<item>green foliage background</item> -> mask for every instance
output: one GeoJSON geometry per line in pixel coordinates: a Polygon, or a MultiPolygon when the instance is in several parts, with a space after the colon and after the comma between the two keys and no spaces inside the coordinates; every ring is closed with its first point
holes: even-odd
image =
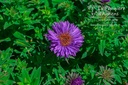
{"type": "Polygon", "coordinates": [[[102,5],[96,0],[37,0],[0,0],[0,59],[0,85],[63,85],[66,79],[65,76],[68,72],[76,72],[81,75],[85,85],[125,85],[128,81],[128,32],[128,0],[111,0],[109,3],[102,5]],[[53,22],[68,21],[78,26],[82,31],[84,37],[84,41],[83,45],[80,50],[77,54],[74,59],[70,58],[65,60],[64,58],[58,58],[54,53],[49,50],[50,42],[45,38],[45,34],[47,34],[47,30],[52,28],[53,22]],[[106,66],[114,71],[113,75],[112,83],[102,77],[102,78],[97,77],[96,74],[101,71],[99,66],[106,66]],[[123,7],[126,9],[117,11],[111,10],[101,10],[96,9],[99,5],[102,9],[106,6],[113,8],[123,7]],[[118,15],[107,16],[106,13],[110,13],[118,12],[118,15]],[[95,18],[91,18],[93,12],[104,13],[104,15],[93,14],[95,18]],[[94,6],[93,11],[88,8],[94,6]],[[92,24],[101,24],[99,25],[92,26],[92,24]]]}

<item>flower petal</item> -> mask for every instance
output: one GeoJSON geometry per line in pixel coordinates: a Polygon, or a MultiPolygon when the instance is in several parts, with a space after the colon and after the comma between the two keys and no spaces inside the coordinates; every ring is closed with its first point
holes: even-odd
{"type": "Polygon", "coordinates": [[[57,34],[50,30],[48,30],[48,34],[49,33],[47,36],[49,40],[58,40],[57,35],[57,34]]]}

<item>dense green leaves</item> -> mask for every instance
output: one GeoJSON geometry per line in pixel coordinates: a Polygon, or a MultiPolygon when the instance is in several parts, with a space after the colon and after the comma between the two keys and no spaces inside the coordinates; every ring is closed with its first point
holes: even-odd
{"type": "Polygon", "coordinates": [[[22,75],[18,77],[20,81],[19,83],[18,81],[18,85],[40,85],[41,83],[41,79],[40,81],[41,77],[41,74],[40,76],[41,72],[41,68],[40,67],[37,69],[35,68],[33,69],[31,74],[28,73],[27,69],[22,69],[21,74],[22,75]]]}
{"type": "Polygon", "coordinates": [[[4,64],[7,60],[8,62],[8,58],[9,60],[12,55],[12,51],[14,51],[10,48],[9,48],[5,51],[1,51],[0,54],[0,65],[4,64]]]}
{"type": "Polygon", "coordinates": [[[14,81],[10,79],[10,77],[13,71],[15,64],[16,66],[16,61],[14,61],[11,59],[12,55],[13,49],[9,48],[6,50],[0,51],[0,84],[5,85],[9,85],[7,84],[12,85],[13,85],[14,81]]]}
{"type": "MultiPolygon", "coordinates": [[[[67,73],[72,72],[80,73],[79,74],[84,81],[84,85],[125,85],[128,81],[128,10],[128,0],[112,0],[107,3],[102,3],[97,0],[0,0],[0,25],[1,23],[0,30],[0,85],[61,85],[65,84],[66,80],[67,73]],[[70,58],[66,59],[58,57],[49,49],[51,42],[47,38],[47,30],[52,29],[52,25],[56,22],[60,22],[61,21],[68,21],[75,24],[81,31],[84,37],[84,41],[78,53],[70,58]],[[111,69],[112,69],[114,73],[111,73],[111,69]],[[102,70],[98,68],[103,67],[102,70]]],[[[72,29],[71,27],[68,28],[72,29]]]]}

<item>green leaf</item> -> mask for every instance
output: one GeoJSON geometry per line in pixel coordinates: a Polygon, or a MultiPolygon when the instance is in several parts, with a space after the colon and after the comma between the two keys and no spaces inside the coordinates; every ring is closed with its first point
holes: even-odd
{"type": "Polygon", "coordinates": [[[15,37],[21,39],[26,40],[25,37],[26,36],[21,33],[17,31],[12,35],[15,37]]]}
{"type": "Polygon", "coordinates": [[[15,44],[19,46],[28,47],[32,46],[27,42],[19,39],[18,39],[14,41],[15,44]]]}
{"type": "Polygon", "coordinates": [[[107,85],[111,85],[108,81],[104,80],[103,79],[104,84],[107,85]]]}
{"type": "Polygon", "coordinates": [[[92,80],[93,79],[96,73],[93,68],[92,70],[91,68],[90,72],[92,80]]]}
{"type": "Polygon", "coordinates": [[[13,24],[10,22],[5,22],[4,27],[4,29],[6,29],[13,24]]]}
{"type": "Polygon", "coordinates": [[[48,0],[44,0],[45,6],[48,7],[49,7],[49,1],[48,0]]]}
{"type": "Polygon", "coordinates": [[[4,64],[11,56],[13,51],[11,48],[9,48],[5,51],[0,52],[0,65],[4,64]]]}
{"type": "Polygon", "coordinates": [[[128,68],[128,60],[123,60],[123,65],[127,70],[128,68]]]}
{"type": "Polygon", "coordinates": [[[114,40],[114,43],[116,47],[119,46],[119,41],[116,37],[114,40]]]}
{"type": "Polygon", "coordinates": [[[66,1],[64,0],[52,0],[52,2],[53,6],[54,6],[61,3],[62,2],[66,1]]]}
{"type": "Polygon", "coordinates": [[[42,29],[40,29],[37,27],[33,30],[35,30],[35,37],[37,37],[37,39],[41,39],[42,41],[43,38],[42,33],[42,29]]]}
{"type": "Polygon", "coordinates": [[[58,75],[58,71],[55,67],[53,70],[54,75],[55,73],[56,79],[59,83],[60,79],[58,75]]]}
{"type": "Polygon", "coordinates": [[[0,20],[3,20],[3,18],[1,14],[0,15],[0,20]]]}
{"type": "Polygon", "coordinates": [[[40,85],[41,79],[40,81],[41,73],[41,67],[39,67],[36,71],[36,68],[33,69],[31,76],[31,82],[32,80],[31,85],[40,85]]]}
{"type": "Polygon", "coordinates": [[[87,52],[85,51],[82,55],[81,59],[85,58],[86,56],[87,58],[87,52]]]}
{"type": "Polygon", "coordinates": [[[116,70],[115,70],[118,75],[122,77],[125,77],[125,74],[122,72],[121,71],[118,67],[116,70]]]}
{"type": "Polygon", "coordinates": [[[24,85],[23,82],[17,82],[18,85],[24,85]]]}
{"type": "Polygon", "coordinates": [[[4,38],[6,39],[2,39],[1,38],[0,43],[5,41],[6,42],[11,41],[11,39],[9,38],[4,38]]]}
{"type": "Polygon", "coordinates": [[[120,83],[121,85],[122,83],[122,81],[119,75],[115,74],[114,76],[116,81],[120,83]]]}
{"type": "Polygon", "coordinates": [[[106,50],[105,52],[105,56],[109,57],[111,54],[112,53],[108,53],[106,50]]]}
{"type": "Polygon", "coordinates": [[[43,84],[46,85],[51,85],[51,81],[54,82],[54,80],[50,74],[48,72],[47,74],[47,81],[43,84]]]}
{"type": "Polygon", "coordinates": [[[105,47],[105,40],[100,40],[100,44],[98,45],[99,49],[101,55],[103,56],[105,47]]]}
{"type": "Polygon", "coordinates": [[[26,69],[22,69],[22,75],[23,81],[22,82],[29,84],[30,84],[31,80],[27,70],[26,69]]]}

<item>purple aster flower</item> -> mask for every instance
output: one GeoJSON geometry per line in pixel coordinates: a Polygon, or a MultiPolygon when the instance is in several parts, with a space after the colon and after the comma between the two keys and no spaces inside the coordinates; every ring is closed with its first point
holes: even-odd
{"type": "Polygon", "coordinates": [[[102,0],[101,2],[103,3],[110,2],[110,0],[102,0]]]}
{"type": "Polygon", "coordinates": [[[82,81],[81,77],[79,77],[73,80],[72,81],[71,85],[82,85],[83,83],[83,79],[82,81]]]}
{"type": "Polygon", "coordinates": [[[79,74],[75,73],[69,73],[69,75],[67,77],[66,84],[64,85],[83,85],[84,83],[84,82],[79,74]]]}
{"type": "Polygon", "coordinates": [[[84,37],[82,35],[80,29],[73,24],[72,24],[67,21],[63,22],[60,22],[56,23],[58,22],[54,23],[55,24],[51,27],[53,28],[53,32],[52,30],[48,30],[47,38],[51,41],[51,45],[50,47],[51,51],[52,51],[56,54],[58,55],[56,56],[62,56],[66,58],[68,58],[70,56],[76,56],[76,54],[79,50],[79,49],[82,45],[84,37]]]}

